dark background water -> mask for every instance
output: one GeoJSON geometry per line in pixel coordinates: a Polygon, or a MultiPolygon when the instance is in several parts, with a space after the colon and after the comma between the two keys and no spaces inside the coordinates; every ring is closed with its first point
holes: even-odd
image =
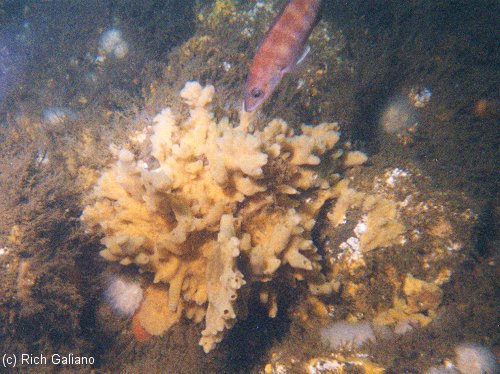
{"type": "Polygon", "coordinates": [[[406,149],[407,156],[419,160],[436,179],[452,188],[463,188],[474,194],[481,194],[494,197],[498,194],[498,148],[500,138],[498,108],[500,96],[498,68],[500,60],[498,44],[500,34],[499,25],[500,5],[497,1],[363,1],[355,2],[331,1],[325,3],[325,18],[339,24],[346,34],[350,50],[358,68],[355,99],[358,106],[353,122],[353,137],[369,143],[376,148],[381,144],[377,142],[378,121],[380,113],[393,95],[406,85],[418,83],[432,90],[431,109],[417,133],[417,141],[406,149]],[[481,98],[488,102],[489,112],[482,115],[474,112],[474,107],[481,98]]]}

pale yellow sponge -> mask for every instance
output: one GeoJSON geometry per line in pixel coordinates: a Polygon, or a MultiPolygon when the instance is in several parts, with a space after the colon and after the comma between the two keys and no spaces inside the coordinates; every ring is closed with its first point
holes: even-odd
{"type": "MultiPolygon", "coordinates": [[[[322,286],[318,283],[321,258],[310,236],[320,210],[327,199],[340,195],[330,183],[330,171],[320,165],[323,159],[328,159],[339,139],[336,123],[326,123],[313,127],[303,125],[298,135],[283,120],[272,120],[263,130],[251,132],[245,124],[234,126],[226,119],[216,120],[209,109],[214,93],[213,86],[203,87],[196,82],[188,82],[180,94],[190,111],[186,118],[166,107],[154,118],[150,134],[142,144],[143,150],[134,152],[125,148],[117,151],[115,162],[103,171],[94,190],[94,203],[85,208],[82,219],[89,231],[102,235],[102,255],[105,259],[136,267],[145,274],[150,273],[156,288],[149,288],[138,320],[150,334],[162,334],[182,316],[205,324],[200,343],[206,352],[212,350],[238,318],[236,304],[248,302],[240,291],[241,287],[256,287],[274,279],[279,268],[283,268],[289,279],[303,280],[317,288],[322,286]]],[[[263,294],[271,295],[261,299],[269,306],[269,315],[276,316],[277,300],[270,286],[263,294]]]]}

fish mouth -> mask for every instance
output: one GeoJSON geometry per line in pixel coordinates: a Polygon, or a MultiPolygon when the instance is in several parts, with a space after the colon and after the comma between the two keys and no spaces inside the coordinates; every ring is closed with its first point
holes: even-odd
{"type": "Polygon", "coordinates": [[[245,99],[244,102],[244,110],[247,112],[251,112],[255,110],[260,104],[260,102],[252,102],[249,100],[245,99]]]}

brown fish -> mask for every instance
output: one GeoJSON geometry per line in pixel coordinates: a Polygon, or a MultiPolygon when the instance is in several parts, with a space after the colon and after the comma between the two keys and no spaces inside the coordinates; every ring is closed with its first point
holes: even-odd
{"type": "Polygon", "coordinates": [[[244,101],[245,111],[253,111],[272,94],[284,75],[296,66],[308,52],[303,49],[312,30],[316,23],[321,3],[321,0],[289,0],[276,18],[260,44],[251,64],[244,91],[244,101]]]}

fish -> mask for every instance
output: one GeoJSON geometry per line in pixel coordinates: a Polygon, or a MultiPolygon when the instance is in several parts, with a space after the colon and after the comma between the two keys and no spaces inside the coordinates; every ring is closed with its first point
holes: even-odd
{"type": "Polygon", "coordinates": [[[285,74],[292,70],[305,56],[309,49],[304,46],[318,20],[318,16],[321,5],[321,0],[289,0],[275,19],[261,42],[251,63],[244,90],[244,108],[247,113],[253,111],[269,98],[276,88],[285,74]]]}

